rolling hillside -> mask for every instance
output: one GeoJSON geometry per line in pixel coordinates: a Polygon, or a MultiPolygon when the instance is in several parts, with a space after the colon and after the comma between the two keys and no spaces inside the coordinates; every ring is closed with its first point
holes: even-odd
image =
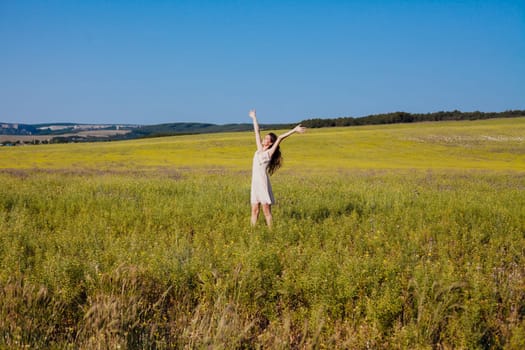
{"type": "MultiPolygon", "coordinates": [[[[251,130],[251,123],[229,124],[221,125],[208,123],[190,122],[178,122],[152,125],[110,124],[49,123],[32,125],[11,123],[0,123],[0,144],[17,144],[32,143],[30,144],[110,141],[165,136],[246,131],[251,130]]],[[[371,115],[357,118],[351,117],[327,118],[316,118],[303,120],[300,123],[309,128],[318,128],[344,126],[357,126],[439,121],[481,120],[499,118],[513,118],[525,116],[525,112],[520,110],[500,112],[463,112],[457,111],[443,112],[445,111],[423,114],[414,114],[403,112],[396,112],[384,114],[371,115]]],[[[289,124],[261,124],[262,129],[282,129],[291,127],[294,123],[289,124]]]]}

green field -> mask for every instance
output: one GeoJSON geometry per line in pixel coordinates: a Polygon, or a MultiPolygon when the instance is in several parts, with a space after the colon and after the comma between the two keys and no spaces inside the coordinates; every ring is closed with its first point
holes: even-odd
{"type": "Polygon", "coordinates": [[[269,231],[260,217],[259,227],[250,227],[249,185],[254,144],[252,132],[170,137],[118,142],[2,147],[0,153],[0,348],[169,349],[173,348],[266,349],[525,349],[525,117],[468,122],[449,122],[318,129],[286,139],[282,147],[285,165],[271,178],[278,204],[273,209],[275,226],[269,231]]]}

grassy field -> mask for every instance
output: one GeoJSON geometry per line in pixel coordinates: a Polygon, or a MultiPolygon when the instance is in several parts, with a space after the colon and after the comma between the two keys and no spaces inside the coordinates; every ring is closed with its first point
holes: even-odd
{"type": "MultiPolygon", "coordinates": [[[[525,142],[525,118],[514,118],[469,122],[445,122],[344,128],[312,129],[302,136],[290,138],[283,147],[289,169],[310,171],[350,169],[468,169],[525,171],[525,155],[523,151],[525,142]]],[[[224,169],[230,171],[250,170],[254,142],[251,133],[237,133],[212,134],[170,137],[118,142],[104,142],[87,144],[49,145],[34,147],[5,148],[1,150],[0,169],[52,169],[109,171],[150,170],[224,169]]]]}
{"type": "Polygon", "coordinates": [[[0,147],[0,348],[168,349],[172,348],[455,349],[525,349],[525,118],[469,122],[448,122],[308,130],[306,134],[287,139],[283,145],[284,167],[271,178],[278,204],[274,208],[274,229],[268,230],[262,223],[253,229],[249,224],[249,185],[254,142],[252,133],[211,134],[104,143],[0,147]]]}

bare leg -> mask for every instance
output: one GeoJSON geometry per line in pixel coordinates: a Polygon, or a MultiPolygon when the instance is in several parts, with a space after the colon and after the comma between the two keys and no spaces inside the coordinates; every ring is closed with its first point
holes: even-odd
{"type": "Polygon", "coordinates": [[[271,227],[272,225],[272,220],[271,205],[269,204],[263,204],[262,207],[266,222],[268,227],[271,227]]]}
{"type": "Polygon", "coordinates": [[[252,204],[251,215],[251,225],[254,226],[256,225],[259,213],[259,204],[252,204]]]}

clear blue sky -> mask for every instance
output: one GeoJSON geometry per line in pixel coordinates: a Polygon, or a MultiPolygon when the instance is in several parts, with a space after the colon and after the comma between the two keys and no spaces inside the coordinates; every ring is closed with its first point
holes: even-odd
{"type": "Polygon", "coordinates": [[[218,123],[250,122],[246,112],[254,106],[262,123],[291,122],[317,117],[361,116],[396,111],[419,113],[458,109],[464,111],[500,111],[525,108],[525,1],[299,1],[90,1],[0,0],[0,121],[27,123],[59,122],[151,124],[186,121],[218,123]]]}

